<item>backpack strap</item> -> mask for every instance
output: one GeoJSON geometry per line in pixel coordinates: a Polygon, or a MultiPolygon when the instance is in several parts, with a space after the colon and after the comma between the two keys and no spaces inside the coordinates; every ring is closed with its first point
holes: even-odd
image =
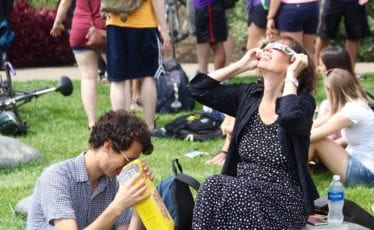
{"type": "Polygon", "coordinates": [[[182,167],[179,162],[178,159],[174,159],[173,161],[172,159],[172,169],[175,175],[180,174],[178,173],[183,173],[183,171],[182,167]]]}
{"type": "Polygon", "coordinates": [[[175,179],[184,183],[187,184],[193,188],[197,191],[198,191],[200,184],[195,178],[194,180],[194,178],[182,173],[180,173],[175,176],[175,179]]]}
{"type": "Polygon", "coordinates": [[[189,185],[189,186],[193,187],[196,191],[199,189],[200,183],[195,179],[194,178],[183,173],[183,170],[181,165],[178,160],[179,159],[176,159],[172,160],[172,169],[175,175],[175,179],[189,185]]]}

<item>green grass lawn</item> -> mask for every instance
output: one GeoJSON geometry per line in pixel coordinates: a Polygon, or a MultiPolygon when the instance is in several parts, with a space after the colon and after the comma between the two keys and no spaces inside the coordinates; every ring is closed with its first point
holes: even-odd
{"type": "MultiPolygon", "coordinates": [[[[74,81],[74,91],[72,96],[64,97],[58,93],[50,93],[43,95],[20,108],[20,113],[23,120],[27,122],[30,128],[28,134],[17,138],[38,150],[44,155],[43,159],[38,161],[14,168],[0,169],[0,229],[24,229],[26,217],[14,213],[13,208],[18,201],[32,193],[35,182],[45,168],[49,165],[76,156],[82,151],[86,150],[88,146],[87,141],[88,137],[87,124],[80,98],[80,81],[74,81]]],[[[171,165],[171,160],[178,157],[185,172],[201,181],[209,175],[220,173],[220,166],[206,166],[205,161],[219,151],[224,141],[224,138],[205,142],[188,142],[172,139],[164,139],[154,138],[155,149],[151,156],[141,156],[152,167],[156,183],[172,174],[171,165]],[[194,149],[198,149],[208,153],[208,155],[192,159],[186,157],[185,153],[194,149]]],[[[346,197],[356,202],[371,213],[370,207],[374,204],[374,189],[362,186],[346,189],[346,197]]],[[[109,94],[109,87],[99,83],[99,102],[98,115],[102,114],[110,109],[109,94]]],[[[312,176],[321,195],[326,196],[327,188],[332,176],[328,171],[312,176]]],[[[28,82],[14,82],[15,89],[31,89],[46,86],[55,86],[56,82],[52,81],[32,81],[28,82]]],[[[163,115],[159,114],[157,121],[159,128],[181,114],[163,115]]],[[[364,87],[374,93],[374,73],[361,82],[364,87]]],[[[233,82],[253,81],[254,78],[235,78],[233,82]]],[[[317,102],[323,98],[323,90],[318,90],[316,94],[317,102]]]]}

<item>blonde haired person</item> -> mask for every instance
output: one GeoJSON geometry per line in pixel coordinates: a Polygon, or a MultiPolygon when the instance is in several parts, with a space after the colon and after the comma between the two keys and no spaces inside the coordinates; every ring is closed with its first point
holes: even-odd
{"type": "Polygon", "coordinates": [[[331,112],[322,117],[319,125],[312,129],[310,139],[311,143],[309,151],[309,159],[316,157],[334,174],[339,174],[344,182],[349,185],[355,185],[359,183],[364,183],[371,186],[374,185],[374,112],[369,106],[366,94],[352,74],[346,70],[336,68],[329,71],[324,80],[324,83],[328,91],[331,104],[331,112]],[[342,130],[342,136],[347,144],[346,149],[327,137],[338,130],[342,130]]]}

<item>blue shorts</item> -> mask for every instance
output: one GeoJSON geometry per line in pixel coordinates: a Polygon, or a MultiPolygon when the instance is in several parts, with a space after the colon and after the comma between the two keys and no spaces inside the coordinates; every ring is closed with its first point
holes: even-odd
{"type": "Polygon", "coordinates": [[[277,29],[281,32],[298,32],[302,31],[305,34],[315,34],[317,30],[319,17],[319,12],[318,1],[305,3],[295,4],[288,4],[282,3],[279,8],[276,18],[276,25],[277,29]]]}
{"type": "Polygon", "coordinates": [[[71,48],[73,52],[78,52],[90,50],[94,50],[94,49],[86,47],[78,46],[75,46],[71,47],[71,48]]]}
{"type": "Polygon", "coordinates": [[[158,28],[130,28],[108,25],[107,28],[107,71],[109,80],[115,82],[120,82],[125,80],[141,78],[151,76],[157,78],[164,73],[164,69],[162,63],[161,43],[157,29],[158,28]]]}
{"type": "Polygon", "coordinates": [[[374,186],[374,174],[370,171],[364,166],[363,167],[362,163],[353,157],[349,155],[348,162],[348,164],[346,172],[346,184],[350,186],[357,185],[355,184],[363,183],[372,186],[374,186]]]}
{"type": "Polygon", "coordinates": [[[263,8],[262,5],[263,4],[258,4],[258,5],[250,7],[250,8],[248,11],[248,19],[247,23],[248,27],[251,23],[254,23],[257,27],[261,28],[266,29],[267,19],[266,19],[268,11],[263,8]]]}
{"type": "Polygon", "coordinates": [[[339,27],[340,21],[344,15],[344,22],[346,37],[351,40],[357,40],[366,37],[370,35],[370,31],[368,23],[368,16],[367,12],[366,5],[362,6],[358,4],[358,1],[326,1],[322,7],[321,19],[321,23],[318,30],[318,33],[321,38],[332,39],[336,37],[339,27]]]}

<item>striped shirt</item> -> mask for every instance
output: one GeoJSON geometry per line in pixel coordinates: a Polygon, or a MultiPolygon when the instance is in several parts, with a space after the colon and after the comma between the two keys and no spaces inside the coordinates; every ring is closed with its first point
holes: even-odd
{"type": "MultiPolygon", "coordinates": [[[[78,229],[82,229],[92,223],[108,206],[112,201],[118,189],[118,183],[116,178],[109,178],[105,176],[101,177],[95,190],[91,192],[86,168],[84,160],[84,153],[81,153],[78,157],[55,164],[47,168],[42,174],[36,184],[33,195],[33,200],[28,212],[27,229],[39,230],[54,229],[53,222],[57,219],[75,219],[78,225],[78,229]]],[[[129,223],[131,218],[131,210],[127,209],[120,217],[114,225],[118,226],[129,223]]]]}

